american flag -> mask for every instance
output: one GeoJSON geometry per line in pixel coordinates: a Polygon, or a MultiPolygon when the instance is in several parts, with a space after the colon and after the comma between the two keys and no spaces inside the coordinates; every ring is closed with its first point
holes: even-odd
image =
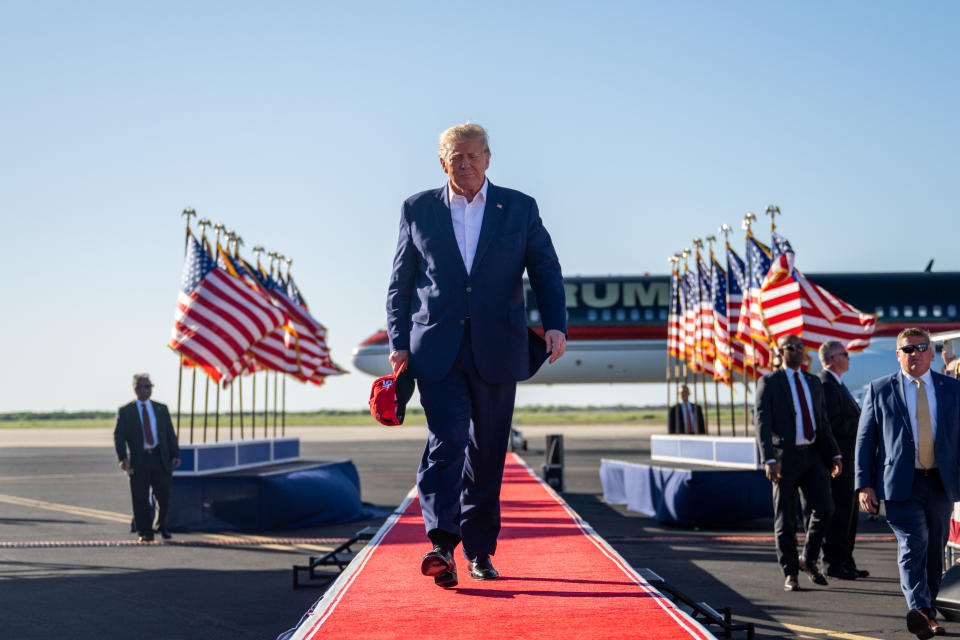
{"type": "Polygon", "coordinates": [[[773,232],[773,247],[771,265],[761,285],[761,307],[766,326],[774,342],[784,335],[790,334],[801,335],[803,322],[803,312],[801,303],[800,288],[794,276],[793,261],[794,253],[788,242],[773,232]]]}
{"type": "Polygon", "coordinates": [[[683,359],[683,354],[682,343],[680,338],[681,330],[681,317],[678,269],[675,267],[671,275],[670,290],[670,307],[668,317],[668,337],[667,344],[668,354],[676,358],[683,359]]]}
{"type": "Polygon", "coordinates": [[[684,334],[683,332],[685,357],[689,368],[694,371],[699,371],[699,362],[697,356],[699,302],[697,298],[698,286],[694,272],[685,267],[683,287],[684,334]]]}
{"type": "Polygon", "coordinates": [[[727,310],[728,324],[730,328],[730,348],[732,360],[732,369],[738,372],[753,375],[753,368],[746,364],[746,351],[750,352],[752,362],[752,349],[751,344],[733,336],[739,323],[743,299],[743,292],[748,286],[747,272],[743,261],[733,248],[727,245],[727,266],[729,276],[727,280],[728,289],[727,294],[727,310]]]}
{"type": "Polygon", "coordinates": [[[714,377],[727,383],[731,382],[730,373],[731,360],[729,334],[729,325],[727,315],[727,295],[726,274],[716,259],[711,255],[712,274],[711,285],[713,301],[713,328],[716,356],[714,377]]]}
{"type": "MultiPolygon", "coordinates": [[[[288,298],[301,310],[306,319],[310,321],[307,325],[319,343],[325,353],[322,359],[323,364],[316,375],[341,375],[348,372],[334,362],[329,355],[329,349],[326,343],[327,330],[325,326],[315,319],[311,314],[307,304],[293,278],[289,276],[286,283],[286,290],[288,298]]],[[[318,381],[315,376],[310,381],[322,384],[322,377],[318,381]]]]}
{"type": "Polygon", "coordinates": [[[753,364],[761,371],[769,369],[771,346],[769,337],[764,323],[761,305],[761,289],[763,281],[771,265],[770,250],[756,239],[752,234],[748,234],[746,251],[747,259],[747,274],[748,286],[742,302],[738,324],[737,337],[746,342],[751,340],[752,352],[747,351],[746,364],[753,364]]]}
{"type": "MultiPolygon", "coordinates": [[[[785,332],[798,334],[808,349],[814,350],[827,340],[838,340],[845,343],[848,351],[859,351],[865,349],[869,344],[876,325],[876,316],[862,312],[809,280],[794,266],[795,254],[789,242],[774,232],[773,241],[775,261],[775,268],[784,271],[779,277],[790,281],[796,288],[800,312],[796,329],[785,332]]],[[[775,325],[768,314],[768,322],[772,330],[775,325]]],[[[778,309],[772,309],[770,313],[777,313],[778,309]]],[[[774,314],[773,321],[779,317],[774,314]]]]}
{"type": "Polygon", "coordinates": [[[714,311],[713,298],[711,290],[711,273],[698,252],[696,258],[698,273],[699,297],[699,327],[700,331],[699,344],[701,352],[701,359],[705,362],[713,362],[716,355],[714,340],[714,311]]]}
{"type": "Polygon", "coordinates": [[[171,339],[169,346],[202,367],[216,381],[226,384],[239,373],[243,365],[243,357],[250,347],[275,330],[284,320],[283,315],[218,267],[212,258],[191,234],[188,242],[171,339]]]}

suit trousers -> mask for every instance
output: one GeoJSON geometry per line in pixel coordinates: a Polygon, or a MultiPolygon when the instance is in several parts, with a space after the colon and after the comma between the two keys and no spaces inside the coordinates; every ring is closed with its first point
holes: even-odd
{"type": "Polygon", "coordinates": [[[809,566],[816,566],[825,532],[833,514],[834,508],[830,490],[829,475],[820,453],[814,445],[797,447],[794,462],[789,466],[781,465],[781,480],[773,484],[772,491],[775,518],[774,523],[777,557],[785,576],[797,575],[799,570],[796,531],[798,491],[803,494],[804,501],[810,511],[803,553],[804,562],[809,566]]]}
{"type": "Polygon", "coordinates": [[[944,556],[944,549],[948,539],[952,505],[947,496],[938,472],[927,475],[916,473],[909,499],[902,501],[884,501],[887,520],[898,541],[898,563],[901,581],[901,588],[907,600],[908,609],[931,608],[939,592],[944,556]]]}
{"type": "Polygon", "coordinates": [[[835,510],[833,517],[827,528],[823,544],[823,559],[828,569],[842,570],[855,568],[853,553],[857,529],[859,508],[857,495],[854,489],[854,475],[852,465],[853,456],[844,457],[844,460],[851,460],[851,467],[844,466],[844,472],[836,478],[831,479],[830,483],[835,510]]]}
{"type": "Polygon", "coordinates": [[[465,557],[472,561],[494,554],[501,525],[499,497],[515,402],[516,382],[488,383],[480,376],[474,363],[469,318],[465,323],[464,335],[452,368],[445,378],[437,382],[417,380],[429,432],[417,476],[417,487],[427,535],[434,544],[453,549],[461,539],[465,557]]]}
{"type": "Polygon", "coordinates": [[[139,535],[149,537],[153,535],[152,509],[149,500],[149,490],[152,486],[158,509],[157,518],[157,527],[162,530],[166,530],[166,517],[169,505],[172,480],[172,474],[164,469],[157,450],[153,449],[145,452],[141,458],[143,462],[134,467],[129,479],[130,484],[135,526],[139,535]]]}

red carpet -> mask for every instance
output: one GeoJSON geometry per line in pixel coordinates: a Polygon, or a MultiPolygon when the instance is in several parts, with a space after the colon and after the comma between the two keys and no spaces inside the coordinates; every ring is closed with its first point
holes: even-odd
{"type": "Polygon", "coordinates": [[[412,494],[303,620],[292,638],[368,638],[531,639],[576,638],[580,640],[636,638],[667,639],[715,637],[650,586],[557,495],[545,485],[513,454],[508,455],[501,498],[503,526],[494,563],[502,578],[492,581],[475,581],[468,575],[468,563],[457,548],[459,587],[447,590],[435,586],[432,579],[419,574],[420,559],[431,548],[426,538],[418,500],[412,494]]]}

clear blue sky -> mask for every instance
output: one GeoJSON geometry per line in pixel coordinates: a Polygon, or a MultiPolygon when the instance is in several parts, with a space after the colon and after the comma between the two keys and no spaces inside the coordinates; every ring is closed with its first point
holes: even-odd
{"type": "MultiPolygon", "coordinates": [[[[248,249],[258,243],[294,258],[293,272],[317,317],[328,326],[333,357],[349,367],[352,347],[385,323],[384,301],[401,201],[411,193],[443,184],[435,141],[445,127],[471,119],[488,127],[492,145],[491,180],[535,196],[567,274],[663,273],[668,255],[725,222],[738,229],[742,213],[776,203],[784,213],[780,229],[793,243],[801,270],[920,270],[932,256],[938,270],[960,270],[958,245],[960,62],[956,41],[960,4],[953,2],[599,2],[376,3],[212,3],[36,2],[3,4],[0,12],[0,191],[5,248],[0,257],[7,289],[0,319],[0,410],[111,409],[129,399],[132,372],[151,371],[157,399],[175,403],[177,359],[167,348],[182,259],[183,233],[180,211],[187,206],[242,233],[248,249]]],[[[663,389],[608,385],[567,388],[521,387],[519,403],[660,402],[663,389]]],[[[371,378],[356,371],[318,389],[288,383],[289,409],[364,407],[371,378]]]]}

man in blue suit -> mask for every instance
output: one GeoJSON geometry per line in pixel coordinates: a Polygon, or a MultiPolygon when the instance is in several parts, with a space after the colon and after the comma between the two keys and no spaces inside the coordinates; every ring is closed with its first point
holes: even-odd
{"type": "Polygon", "coordinates": [[[477,124],[452,126],[440,136],[439,159],[449,181],[443,187],[410,196],[402,206],[398,243],[387,298],[388,331],[391,348],[390,361],[395,371],[405,362],[417,382],[430,433],[418,469],[417,486],[427,534],[434,547],[421,561],[421,572],[445,588],[458,583],[453,551],[461,540],[472,578],[483,580],[499,577],[489,558],[495,553],[500,526],[499,495],[515,399],[516,383],[532,376],[550,352],[552,364],[563,354],[566,344],[566,305],[561,269],[550,238],[541,221],[535,200],[520,192],[492,185],[485,177],[491,155],[485,130],[477,124]],[[545,331],[543,340],[528,330],[522,278],[527,271],[545,331]]]}
{"type": "Polygon", "coordinates": [[[908,603],[907,628],[919,638],[928,638],[945,633],[935,619],[934,604],[939,590],[952,503],[960,499],[960,476],[957,465],[960,442],[960,382],[929,370],[935,354],[928,332],[917,328],[907,328],[897,338],[897,357],[902,370],[891,375],[872,381],[865,396],[858,428],[856,450],[856,482],[861,508],[877,514],[880,500],[884,500],[887,519],[898,540],[898,561],[902,590],[908,603]]]}

